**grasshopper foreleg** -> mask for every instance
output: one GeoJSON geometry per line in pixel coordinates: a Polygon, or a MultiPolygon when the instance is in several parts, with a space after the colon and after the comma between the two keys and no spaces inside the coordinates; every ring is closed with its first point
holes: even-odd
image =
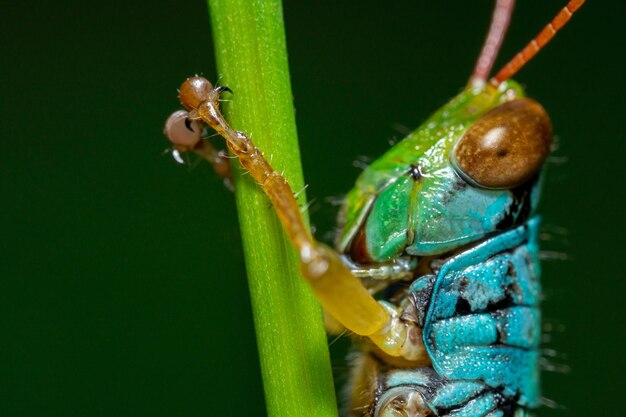
{"type": "Polygon", "coordinates": [[[201,120],[223,137],[229,150],[239,159],[242,165],[263,190],[273,205],[289,239],[298,253],[302,275],[308,281],[321,304],[328,313],[351,332],[368,337],[385,352],[393,356],[403,356],[409,359],[415,359],[424,353],[421,338],[417,337],[414,326],[400,319],[400,313],[389,306],[376,301],[359,279],[355,276],[336,251],[318,242],[312,237],[301,216],[300,210],[291,187],[284,177],[273,169],[262,153],[244,132],[234,130],[224,118],[219,108],[219,98],[225,87],[214,88],[209,81],[201,77],[193,77],[186,80],[180,87],[180,101],[190,111],[188,116],[189,120],[201,120]]]}

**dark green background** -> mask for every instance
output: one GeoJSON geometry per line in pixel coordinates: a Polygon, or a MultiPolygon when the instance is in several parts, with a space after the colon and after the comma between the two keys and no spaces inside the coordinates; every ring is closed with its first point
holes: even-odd
{"type": "MultiPolygon", "coordinates": [[[[0,175],[2,206],[0,213],[0,416],[258,416],[265,414],[233,197],[204,163],[189,171],[160,153],[168,146],[160,131],[166,116],[177,107],[176,88],[187,75],[201,72],[216,80],[206,6],[201,2],[3,2],[0,11],[2,79],[0,175]]],[[[554,238],[543,246],[568,258],[544,263],[545,319],[552,329],[545,347],[558,352],[551,362],[569,365],[571,373],[544,373],[544,394],[559,404],[557,410],[542,409],[541,416],[624,416],[624,215],[623,208],[626,8],[623,1],[590,1],[546,50],[516,77],[550,112],[561,148],[554,154],[568,163],[551,165],[541,210],[554,238]]],[[[350,2],[326,1],[286,3],[285,13],[295,106],[309,198],[316,199],[310,212],[320,238],[332,229],[335,212],[325,199],[348,191],[359,171],[351,165],[358,156],[376,157],[388,148],[388,140],[403,136],[395,126],[414,127],[465,85],[489,20],[491,2],[350,2]]],[[[521,48],[566,1],[520,1],[499,65],[521,48]]],[[[331,346],[337,371],[344,371],[345,342],[331,346]]]]}

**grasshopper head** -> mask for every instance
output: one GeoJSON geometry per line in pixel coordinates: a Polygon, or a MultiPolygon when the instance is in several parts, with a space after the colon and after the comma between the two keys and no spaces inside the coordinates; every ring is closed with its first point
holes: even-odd
{"type": "Polygon", "coordinates": [[[349,194],[340,216],[342,231],[337,240],[338,249],[348,253],[356,263],[384,262],[405,254],[419,256],[439,255],[524,222],[536,206],[539,194],[541,168],[549,151],[552,133],[551,123],[544,109],[535,101],[523,98],[523,90],[510,78],[544,47],[582,5],[586,0],[570,0],[541,32],[492,78],[487,80],[510,20],[514,1],[497,2],[489,32],[467,88],[437,112],[419,128],[369,167],[349,194]]]}
{"type": "Polygon", "coordinates": [[[521,87],[509,80],[497,88],[490,86],[466,89],[437,112],[415,131],[367,168],[347,197],[340,219],[343,229],[337,246],[358,263],[384,262],[401,255],[428,256],[442,254],[524,222],[536,205],[539,192],[539,179],[542,165],[549,152],[552,133],[550,121],[545,111],[537,102],[523,97],[521,87]]]}

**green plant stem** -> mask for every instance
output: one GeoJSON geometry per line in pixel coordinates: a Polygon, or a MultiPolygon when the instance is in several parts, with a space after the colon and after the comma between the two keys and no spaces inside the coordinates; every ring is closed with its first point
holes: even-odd
{"type": "MultiPolygon", "coordinates": [[[[311,291],[300,276],[297,259],[268,200],[251,178],[242,174],[236,161],[236,197],[244,249],[268,413],[269,417],[336,417],[337,413],[328,349],[320,308],[311,291]]],[[[296,192],[302,190],[304,186],[299,154],[289,74],[281,3],[277,0],[208,0],[221,85],[227,85],[236,93],[226,109],[229,122],[237,129],[246,131],[278,171],[283,173],[296,192]]],[[[299,193],[299,204],[305,204],[305,193],[299,193]]]]}

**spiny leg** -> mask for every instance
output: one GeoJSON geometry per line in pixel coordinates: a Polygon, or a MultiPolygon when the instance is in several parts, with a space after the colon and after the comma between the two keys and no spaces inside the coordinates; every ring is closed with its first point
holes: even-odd
{"type": "Polygon", "coordinates": [[[190,120],[201,120],[222,136],[226,141],[228,149],[239,159],[241,164],[261,187],[272,203],[283,226],[300,259],[300,267],[304,278],[308,281],[324,309],[349,330],[359,335],[366,336],[390,356],[402,356],[410,360],[424,358],[425,352],[420,337],[416,337],[417,328],[414,324],[403,321],[400,317],[401,312],[385,304],[378,303],[360,281],[342,261],[339,255],[332,249],[318,242],[312,237],[304,223],[292,189],[283,176],[276,172],[246,134],[235,130],[227,123],[219,109],[219,98],[225,87],[214,88],[209,81],[201,77],[193,77],[186,80],[181,86],[179,96],[181,102],[190,112],[188,116],[190,120]]]}
{"type": "Polygon", "coordinates": [[[180,110],[171,114],[167,120],[164,129],[164,133],[173,145],[174,151],[181,152],[193,152],[209,162],[216,173],[220,176],[224,178],[224,182],[227,188],[233,190],[233,184],[231,168],[226,152],[215,148],[210,142],[202,139],[203,128],[197,121],[190,120],[188,111],[180,110]]]}

